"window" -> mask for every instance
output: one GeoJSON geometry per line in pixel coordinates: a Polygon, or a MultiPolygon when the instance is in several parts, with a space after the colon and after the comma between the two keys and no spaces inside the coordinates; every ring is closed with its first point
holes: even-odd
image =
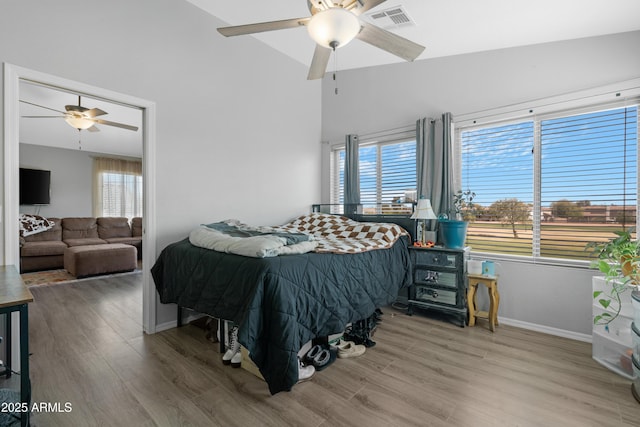
{"type": "MultiPolygon", "coordinates": [[[[470,189],[477,194],[473,206],[475,220],[470,222],[467,233],[467,243],[474,251],[503,253],[521,255],[531,254],[533,241],[530,217],[533,203],[533,145],[534,122],[524,121],[494,127],[477,129],[466,131],[461,133],[462,151],[462,189],[470,189]]],[[[465,213],[465,219],[470,217],[465,213]]]]}
{"type": "Polygon", "coordinates": [[[94,162],[94,215],[108,217],[125,217],[130,218],[143,216],[143,188],[141,163],[116,159],[96,158],[94,162]]]}
{"type": "MultiPolygon", "coordinates": [[[[379,142],[377,141],[361,142],[359,148],[359,154],[360,196],[364,214],[411,214],[413,208],[405,203],[413,203],[416,198],[416,138],[408,140],[379,142]]],[[[332,152],[331,177],[331,204],[344,204],[344,169],[345,151],[344,147],[339,147],[332,152]]]]}
{"type": "Polygon", "coordinates": [[[510,122],[488,127],[469,127],[458,131],[461,159],[462,189],[472,189],[477,195],[472,209],[475,220],[469,225],[467,243],[474,251],[529,256],[539,258],[582,260],[592,257],[584,249],[587,242],[610,239],[614,230],[626,229],[636,224],[637,189],[637,157],[638,105],[613,108],[549,114],[528,120],[510,122]]]}

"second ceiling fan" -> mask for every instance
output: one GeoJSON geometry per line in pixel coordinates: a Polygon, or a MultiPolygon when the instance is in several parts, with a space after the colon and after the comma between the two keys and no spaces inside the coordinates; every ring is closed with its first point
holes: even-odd
{"type": "Polygon", "coordinates": [[[242,35],[307,26],[310,35],[317,43],[308,76],[309,80],[322,78],[325,74],[331,51],[343,46],[355,38],[377,47],[408,61],[413,61],[424,51],[425,47],[369,23],[363,22],[357,17],[387,0],[307,0],[308,6],[312,16],[308,17],[218,28],[221,34],[228,37],[242,35]]]}
{"type": "Polygon", "coordinates": [[[20,99],[20,102],[59,113],[59,115],[53,116],[37,116],[29,115],[20,117],[27,118],[62,118],[71,126],[79,130],[87,130],[91,132],[96,132],[100,130],[94,124],[107,125],[133,131],[137,131],[139,127],[97,118],[108,113],[98,108],[87,108],[81,105],[81,96],[78,94],[78,105],[65,105],[65,111],[62,111],[20,99]]]}

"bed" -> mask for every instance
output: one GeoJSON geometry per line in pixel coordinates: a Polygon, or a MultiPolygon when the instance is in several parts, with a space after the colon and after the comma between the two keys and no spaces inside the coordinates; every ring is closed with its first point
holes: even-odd
{"type": "MultiPolygon", "coordinates": [[[[371,250],[353,249],[345,236],[357,233],[344,232],[336,240],[340,243],[346,243],[346,251],[336,252],[320,245],[314,252],[261,258],[245,256],[212,250],[196,246],[187,238],[167,246],[161,253],[151,271],[162,303],[171,303],[221,319],[231,320],[239,326],[238,340],[250,352],[251,358],[260,370],[272,394],[290,390],[298,380],[298,351],[306,343],[315,338],[342,332],[348,324],[371,316],[376,308],[391,304],[397,297],[400,288],[410,285],[410,261],[407,248],[410,238],[401,228],[397,239],[384,247],[371,250]]],[[[342,224],[349,218],[312,214],[293,221],[283,228],[292,232],[310,230],[299,224],[326,222],[335,227],[334,220],[342,224]]]]}

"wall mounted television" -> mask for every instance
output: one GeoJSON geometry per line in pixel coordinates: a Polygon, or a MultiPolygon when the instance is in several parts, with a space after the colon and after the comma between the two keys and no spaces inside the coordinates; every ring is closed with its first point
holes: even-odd
{"type": "Polygon", "coordinates": [[[50,204],[50,182],[51,172],[46,170],[20,168],[19,175],[19,185],[20,189],[19,200],[19,205],[46,205],[50,204]]]}

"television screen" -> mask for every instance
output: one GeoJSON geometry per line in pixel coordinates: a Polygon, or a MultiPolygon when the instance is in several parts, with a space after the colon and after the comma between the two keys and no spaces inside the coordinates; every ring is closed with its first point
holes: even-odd
{"type": "Polygon", "coordinates": [[[20,185],[20,205],[46,205],[50,204],[50,171],[31,169],[20,168],[19,187],[20,185]]]}

